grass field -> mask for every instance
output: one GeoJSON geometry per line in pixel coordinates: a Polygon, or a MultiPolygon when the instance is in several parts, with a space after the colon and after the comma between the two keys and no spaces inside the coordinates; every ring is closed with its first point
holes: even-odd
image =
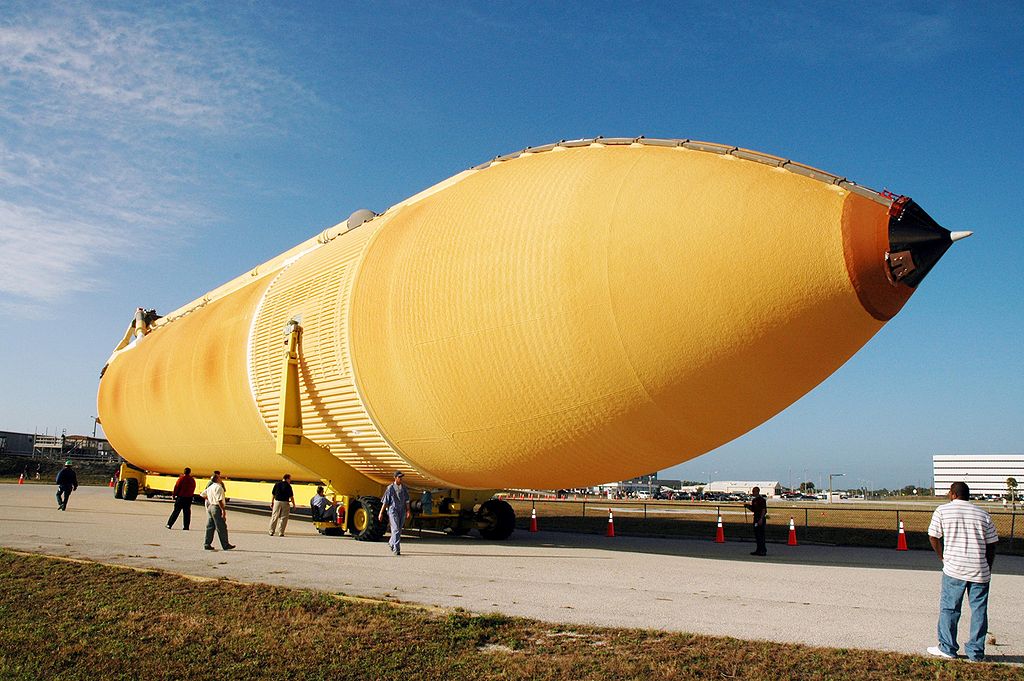
{"type": "Polygon", "coordinates": [[[475,616],[460,610],[446,611],[269,586],[193,579],[152,570],[143,571],[0,550],[0,677],[5,680],[38,679],[490,679],[928,679],[1024,679],[1024,671],[1016,667],[935,660],[892,653],[821,648],[652,631],[561,626],[496,615],[475,616]]]}
{"type": "MultiPolygon", "coordinates": [[[[519,528],[529,527],[531,508],[535,505],[539,523],[542,529],[597,533],[606,532],[609,506],[614,509],[616,533],[632,535],[698,537],[714,538],[718,514],[722,514],[726,538],[753,540],[751,517],[739,503],[592,500],[585,504],[577,500],[509,500],[516,512],[519,528]]],[[[896,547],[899,520],[904,523],[909,548],[930,550],[927,529],[934,507],[945,501],[936,499],[930,503],[921,501],[904,505],[880,503],[859,505],[846,504],[770,502],[766,534],[768,541],[784,542],[788,540],[789,522],[793,518],[799,541],[838,545],[896,547]]],[[[1015,515],[996,505],[982,505],[991,514],[1000,538],[999,553],[1024,555],[1024,514],[1019,507],[1015,515]]]]}

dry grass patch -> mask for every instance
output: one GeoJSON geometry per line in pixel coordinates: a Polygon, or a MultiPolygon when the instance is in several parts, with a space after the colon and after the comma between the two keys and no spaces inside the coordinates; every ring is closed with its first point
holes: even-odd
{"type": "Polygon", "coordinates": [[[656,679],[660,681],[678,679],[1023,679],[1020,668],[943,662],[912,656],[866,651],[837,650],[654,631],[560,626],[494,614],[482,615],[339,597],[321,592],[211,580],[196,580],[158,571],[143,571],[0,551],[0,679],[332,679],[656,679]]]}

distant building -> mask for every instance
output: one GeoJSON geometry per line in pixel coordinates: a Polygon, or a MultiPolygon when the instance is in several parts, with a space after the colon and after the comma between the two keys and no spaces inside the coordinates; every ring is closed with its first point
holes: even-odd
{"type": "Polygon", "coordinates": [[[599,493],[609,493],[627,496],[643,493],[652,495],[659,491],[664,481],[659,480],[656,472],[651,474],[640,476],[627,480],[602,484],[594,487],[592,491],[599,493]]]}
{"type": "Polygon", "coordinates": [[[46,461],[58,461],[70,458],[80,461],[116,462],[119,458],[117,453],[106,439],[81,435],[59,435],[19,433],[0,430],[0,455],[46,461]]]}
{"type": "Polygon", "coordinates": [[[759,487],[762,494],[767,497],[779,497],[782,493],[782,487],[780,481],[712,481],[703,487],[704,493],[738,493],[751,494],[753,487],[759,487]]]}
{"type": "Polygon", "coordinates": [[[0,455],[15,456],[31,456],[33,452],[33,435],[6,431],[0,431],[0,455]]]}
{"type": "Polygon", "coordinates": [[[1024,489],[1024,454],[984,454],[980,455],[933,455],[933,482],[935,494],[941,496],[945,494],[953,482],[961,481],[967,483],[972,494],[997,495],[1005,495],[1007,491],[1006,479],[1010,477],[1015,477],[1021,487],[1017,489],[1024,489]]]}

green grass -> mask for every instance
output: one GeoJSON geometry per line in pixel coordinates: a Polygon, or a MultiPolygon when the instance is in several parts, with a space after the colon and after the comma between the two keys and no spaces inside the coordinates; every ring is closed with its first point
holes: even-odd
{"type": "Polygon", "coordinates": [[[313,591],[218,581],[198,581],[160,571],[142,571],[0,550],[0,679],[338,679],[732,679],[1023,679],[1020,668],[947,662],[897,654],[744,641],[729,638],[639,630],[554,625],[494,614],[483,615],[340,597],[313,591]]]}

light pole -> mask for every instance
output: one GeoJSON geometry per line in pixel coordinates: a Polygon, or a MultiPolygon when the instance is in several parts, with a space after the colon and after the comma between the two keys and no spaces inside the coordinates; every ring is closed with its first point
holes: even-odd
{"type": "Polygon", "coordinates": [[[92,436],[94,440],[96,437],[96,433],[98,421],[99,416],[94,416],[93,418],[92,416],[93,423],[93,427],[92,436]]]}
{"type": "Polygon", "coordinates": [[[828,502],[831,503],[832,501],[832,497],[833,493],[832,488],[832,481],[834,477],[841,477],[845,475],[844,473],[831,473],[828,475],[829,481],[829,485],[828,502]]]}

